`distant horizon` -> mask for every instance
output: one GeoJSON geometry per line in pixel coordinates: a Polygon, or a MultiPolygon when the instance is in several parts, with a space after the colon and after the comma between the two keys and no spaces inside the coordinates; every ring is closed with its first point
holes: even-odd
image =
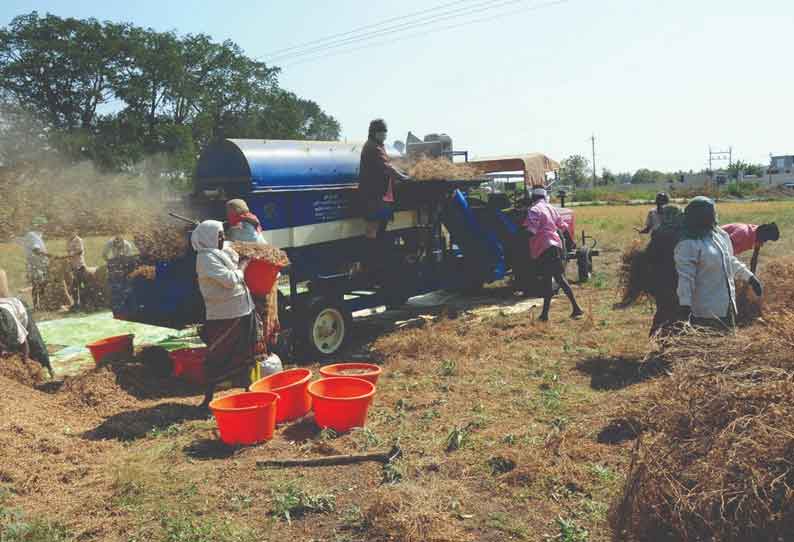
{"type": "Polygon", "coordinates": [[[452,21],[438,2],[407,0],[399,4],[350,1],[323,5],[302,0],[289,3],[241,1],[234,11],[212,2],[197,1],[186,11],[182,5],[143,0],[134,6],[87,0],[78,3],[53,0],[6,0],[0,8],[0,23],[5,26],[15,17],[35,10],[63,16],[123,22],[186,34],[206,33],[218,41],[231,39],[252,56],[264,60],[276,51],[302,46],[302,51],[317,51],[305,57],[287,57],[300,49],[282,52],[280,83],[285,88],[314,101],[342,124],[341,140],[364,140],[369,119],[383,116],[390,125],[391,139],[403,139],[405,134],[448,133],[457,147],[476,157],[541,152],[559,161],[575,153],[591,159],[590,135],[596,136],[596,163],[599,176],[604,167],[615,173],[645,168],[660,171],[700,171],[708,167],[708,148],[733,148],[735,160],[768,166],[770,156],[794,155],[794,142],[789,134],[794,115],[787,106],[789,90],[794,87],[794,70],[785,69],[780,52],[794,50],[794,3],[774,0],[751,4],[735,0],[690,2],[638,3],[625,0],[541,2],[517,0],[508,8],[452,21]],[[424,11],[422,32],[410,37],[392,29],[391,40],[352,41],[365,32],[357,29],[424,11]],[[337,34],[360,50],[333,50],[310,42],[337,34]],[[433,15],[445,24],[428,23],[433,15]]]}

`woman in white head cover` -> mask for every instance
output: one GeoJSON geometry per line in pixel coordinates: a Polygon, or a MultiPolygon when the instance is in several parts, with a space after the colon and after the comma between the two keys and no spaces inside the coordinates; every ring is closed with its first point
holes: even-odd
{"type": "Polygon", "coordinates": [[[206,318],[201,337],[208,346],[204,367],[208,385],[202,407],[207,407],[212,399],[216,385],[231,378],[246,377],[254,362],[254,346],[257,340],[257,326],[253,302],[244,280],[244,262],[241,267],[237,265],[235,255],[223,249],[225,237],[222,222],[209,220],[199,224],[191,235],[191,243],[197,253],[196,268],[200,290],[205,301],[206,318]]]}

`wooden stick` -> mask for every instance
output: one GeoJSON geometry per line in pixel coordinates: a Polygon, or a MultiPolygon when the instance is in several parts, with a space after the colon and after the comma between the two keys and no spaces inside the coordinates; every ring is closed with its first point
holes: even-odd
{"type": "Polygon", "coordinates": [[[753,254],[751,260],[751,272],[756,275],[756,271],[757,267],[761,245],[760,244],[756,244],[754,248],[753,254]]]}
{"type": "Polygon", "coordinates": [[[277,459],[256,461],[256,468],[281,467],[298,467],[302,466],[309,467],[321,466],[344,465],[370,461],[375,461],[383,463],[390,463],[402,455],[402,451],[400,447],[396,445],[387,452],[370,453],[362,454],[352,454],[338,455],[314,458],[296,459],[277,459]]]}

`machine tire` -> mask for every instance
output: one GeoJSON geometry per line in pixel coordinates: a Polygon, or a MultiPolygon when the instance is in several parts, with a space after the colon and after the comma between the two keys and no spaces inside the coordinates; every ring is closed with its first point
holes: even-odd
{"type": "Polygon", "coordinates": [[[312,298],[299,315],[295,322],[295,326],[300,330],[296,338],[299,343],[295,345],[301,354],[314,360],[320,360],[328,358],[339,352],[350,337],[352,322],[352,315],[341,299],[322,296],[312,298]]]}
{"type": "Polygon", "coordinates": [[[590,279],[593,267],[592,264],[592,256],[589,248],[580,248],[577,252],[577,261],[578,279],[580,283],[586,282],[590,279]]]}

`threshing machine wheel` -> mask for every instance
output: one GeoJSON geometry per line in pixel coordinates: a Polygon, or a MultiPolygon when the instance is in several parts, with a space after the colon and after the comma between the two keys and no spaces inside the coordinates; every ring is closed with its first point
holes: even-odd
{"type": "Polygon", "coordinates": [[[340,350],[348,338],[351,330],[352,316],[342,300],[322,296],[313,298],[299,317],[297,324],[303,327],[303,332],[301,336],[303,349],[307,355],[319,358],[325,358],[331,356],[340,350]]]}
{"type": "Polygon", "coordinates": [[[577,252],[577,262],[578,278],[580,283],[586,282],[590,279],[593,268],[592,255],[590,249],[587,247],[581,247],[577,252]]]}

